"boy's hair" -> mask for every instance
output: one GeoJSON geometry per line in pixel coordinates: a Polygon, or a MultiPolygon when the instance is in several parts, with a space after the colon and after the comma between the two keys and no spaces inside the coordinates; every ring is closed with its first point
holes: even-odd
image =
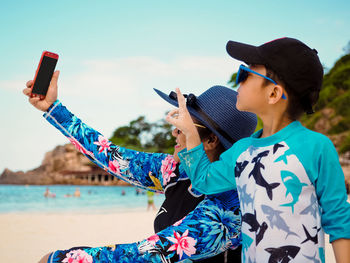
{"type": "Polygon", "coordinates": [[[226,46],[227,52],[234,58],[244,62],[249,65],[256,64],[263,65],[268,69],[273,71],[279,79],[279,83],[283,83],[289,98],[288,112],[291,118],[295,119],[299,118],[302,112],[313,113],[312,107],[317,101],[322,84],[323,78],[323,68],[315,49],[310,48],[302,42],[296,39],[286,37],[271,41],[259,46],[254,46],[233,41],[229,41],[226,46]]]}
{"type": "MultiPolygon", "coordinates": [[[[286,112],[287,112],[289,119],[293,120],[298,120],[305,111],[309,114],[313,113],[312,106],[317,102],[319,95],[319,90],[310,90],[304,97],[302,101],[298,95],[293,88],[288,85],[282,81],[279,77],[272,69],[266,67],[266,76],[274,80],[285,89],[288,95],[288,104],[286,112]]],[[[265,79],[263,85],[266,86],[272,83],[269,80],[265,79]]]]}

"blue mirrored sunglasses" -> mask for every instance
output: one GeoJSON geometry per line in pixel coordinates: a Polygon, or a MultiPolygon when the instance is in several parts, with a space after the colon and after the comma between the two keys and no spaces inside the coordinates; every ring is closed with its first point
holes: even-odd
{"type": "MultiPolygon", "coordinates": [[[[268,80],[276,85],[277,85],[277,82],[276,82],[270,78],[255,71],[254,71],[247,67],[243,65],[240,65],[236,78],[236,85],[237,85],[242,82],[246,80],[250,72],[264,78],[268,80]]],[[[286,99],[286,97],[283,92],[282,97],[284,99],[286,99]]]]}

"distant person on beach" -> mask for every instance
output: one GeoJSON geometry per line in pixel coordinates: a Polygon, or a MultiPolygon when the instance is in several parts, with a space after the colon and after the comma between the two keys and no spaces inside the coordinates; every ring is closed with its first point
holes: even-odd
{"type": "Polygon", "coordinates": [[[123,196],[127,195],[126,194],[125,190],[122,190],[121,195],[123,196]]]}
{"type": "Polygon", "coordinates": [[[76,197],[81,197],[80,189],[78,188],[76,188],[76,189],[73,196],[76,197]]]}
{"type": "Polygon", "coordinates": [[[49,187],[47,187],[44,193],[44,197],[49,198],[55,198],[56,196],[56,194],[50,192],[49,187]]]}
{"type": "Polygon", "coordinates": [[[148,191],[147,192],[147,211],[152,208],[152,210],[156,210],[156,208],[154,202],[154,192],[148,191]]]}
{"type": "MultiPolygon", "coordinates": [[[[205,196],[192,187],[186,171],[179,159],[178,152],[184,149],[186,144],[185,137],[181,130],[175,128],[171,134],[177,139],[173,155],[158,153],[146,153],[127,149],[113,144],[99,133],[88,126],[70,112],[57,98],[57,80],[60,72],[55,71],[48,92],[44,100],[37,98],[30,98],[29,102],[38,109],[44,111],[44,117],[55,127],[59,130],[75,145],[78,150],[103,169],[127,182],[144,189],[165,194],[165,200],[160,209],[154,222],[154,227],[156,234],[141,241],[131,244],[119,244],[97,248],[77,247],[66,250],[59,250],[45,256],[41,262],[69,262],[79,257],[84,257],[92,261],[99,262],[175,262],[187,259],[196,260],[203,262],[240,262],[241,258],[240,248],[241,238],[240,232],[241,218],[237,190],[232,190],[218,194],[205,196]]],[[[198,96],[191,94],[187,95],[187,106],[198,130],[206,153],[210,156],[210,161],[218,160],[220,154],[226,149],[230,148],[235,141],[252,134],[255,129],[257,120],[254,114],[240,112],[235,108],[237,92],[222,86],[213,86],[198,96]]],[[[176,93],[172,92],[168,95],[156,90],[161,97],[172,105],[177,106],[177,98],[176,93]]],[[[24,91],[24,95],[29,95],[33,82],[29,81],[24,91]]]]}

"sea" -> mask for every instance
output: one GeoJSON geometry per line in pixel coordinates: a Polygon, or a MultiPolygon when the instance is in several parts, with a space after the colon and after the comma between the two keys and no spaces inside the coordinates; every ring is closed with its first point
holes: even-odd
{"type": "MultiPolygon", "coordinates": [[[[66,185],[52,185],[46,186],[28,185],[0,185],[0,213],[52,213],[110,213],[136,211],[145,211],[147,208],[147,198],[146,191],[142,190],[141,194],[136,192],[137,188],[128,186],[88,186],[66,185]],[[47,186],[55,197],[44,197],[47,186]],[[80,197],[72,197],[77,188],[79,188],[80,193],[80,197]]],[[[154,194],[155,205],[158,210],[164,199],[164,194],[154,194]]]]}

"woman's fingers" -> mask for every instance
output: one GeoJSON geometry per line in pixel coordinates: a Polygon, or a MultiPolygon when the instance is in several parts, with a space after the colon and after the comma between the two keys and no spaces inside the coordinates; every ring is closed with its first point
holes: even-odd
{"type": "Polygon", "coordinates": [[[177,97],[178,103],[180,109],[186,109],[186,104],[185,99],[181,92],[179,88],[176,88],[177,97]]]}
{"type": "Polygon", "coordinates": [[[30,88],[27,88],[23,89],[23,91],[24,95],[29,96],[30,96],[31,90],[30,88]]]}
{"type": "Polygon", "coordinates": [[[26,85],[28,88],[32,88],[33,84],[33,80],[29,80],[26,84],[26,85]]]}
{"type": "Polygon", "coordinates": [[[32,97],[34,98],[29,98],[29,102],[34,106],[40,101],[40,98],[38,97],[32,97]]]}
{"type": "Polygon", "coordinates": [[[168,113],[168,116],[174,118],[178,118],[179,113],[179,109],[177,108],[172,110],[168,113]]]}
{"type": "Polygon", "coordinates": [[[179,111],[179,109],[174,109],[172,110],[168,113],[166,117],[166,121],[173,125],[177,127],[176,124],[177,124],[177,120],[179,111]]]}

